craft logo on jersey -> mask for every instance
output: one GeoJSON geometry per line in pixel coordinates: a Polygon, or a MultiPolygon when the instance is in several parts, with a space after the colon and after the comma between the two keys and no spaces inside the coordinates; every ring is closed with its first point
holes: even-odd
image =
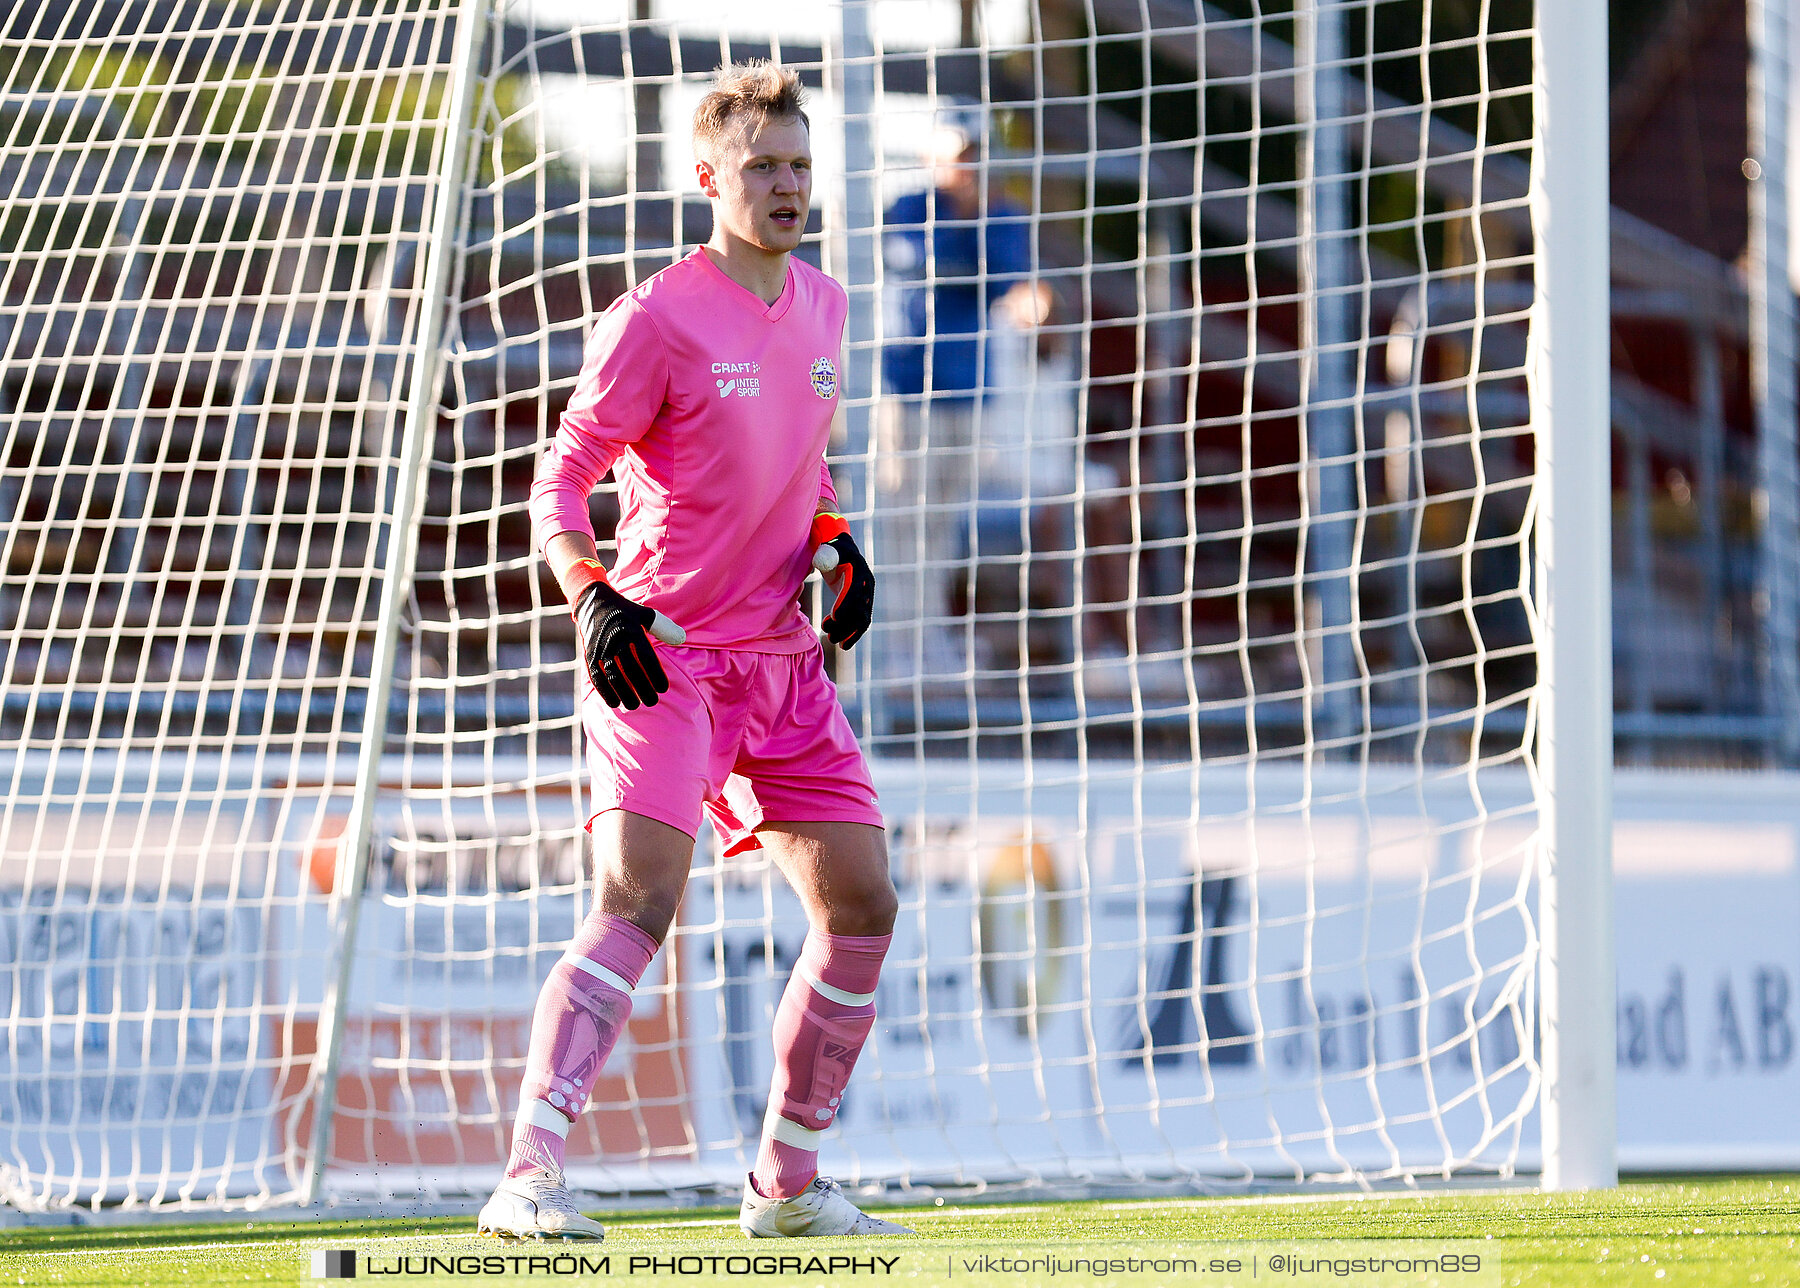
{"type": "Polygon", "coordinates": [[[833,363],[828,357],[819,357],[812,365],[810,371],[811,384],[815,392],[820,398],[830,400],[837,394],[837,373],[833,363]]]}
{"type": "Polygon", "coordinates": [[[753,362],[713,362],[712,367],[718,396],[722,399],[735,394],[740,397],[760,397],[760,364],[753,362]]]}

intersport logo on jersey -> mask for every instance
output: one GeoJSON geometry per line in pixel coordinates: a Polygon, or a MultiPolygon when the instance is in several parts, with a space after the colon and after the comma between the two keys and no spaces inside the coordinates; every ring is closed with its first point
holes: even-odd
{"type": "Polygon", "coordinates": [[[760,397],[760,364],[753,362],[732,363],[728,362],[716,362],[711,365],[718,396],[722,399],[736,395],[740,397],[760,397]]]}

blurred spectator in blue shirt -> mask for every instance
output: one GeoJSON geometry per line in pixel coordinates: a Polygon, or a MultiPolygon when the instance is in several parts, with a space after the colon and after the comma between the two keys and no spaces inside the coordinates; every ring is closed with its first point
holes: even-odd
{"type": "Polygon", "coordinates": [[[970,396],[994,382],[981,339],[993,305],[1004,300],[1010,319],[1031,326],[1040,321],[1048,290],[1021,280],[1030,269],[1030,215],[1002,198],[994,197],[982,209],[979,147],[966,141],[937,169],[935,190],[904,195],[890,206],[884,219],[884,253],[890,281],[899,283],[890,297],[890,315],[883,355],[885,389],[889,394],[916,395],[926,392],[970,396]]]}
{"type": "Polygon", "coordinates": [[[992,336],[1011,331],[1033,332],[1048,319],[1052,294],[1047,284],[1033,279],[1029,213],[986,189],[980,145],[965,134],[951,132],[940,140],[932,190],[901,197],[887,209],[882,235],[889,287],[883,355],[883,396],[877,417],[876,557],[883,565],[886,630],[877,638],[877,678],[892,689],[886,701],[903,704],[911,694],[932,698],[967,693],[973,681],[972,632],[951,600],[959,569],[967,583],[978,496],[984,393],[1004,381],[992,336]]]}

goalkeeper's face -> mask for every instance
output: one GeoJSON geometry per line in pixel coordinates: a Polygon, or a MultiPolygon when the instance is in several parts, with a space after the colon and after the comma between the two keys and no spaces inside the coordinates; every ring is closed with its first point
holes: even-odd
{"type": "Polygon", "coordinates": [[[799,246],[808,218],[813,176],[808,126],[798,118],[769,120],[760,130],[748,122],[717,145],[715,158],[698,161],[697,169],[703,191],[712,201],[716,223],[730,236],[772,254],[791,252],[799,246]]]}

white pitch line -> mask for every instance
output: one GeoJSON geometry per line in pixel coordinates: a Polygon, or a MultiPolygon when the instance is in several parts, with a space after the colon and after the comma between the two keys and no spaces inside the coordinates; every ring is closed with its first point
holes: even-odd
{"type": "Polygon", "coordinates": [[[613,1228],[620,1231],[656,1228],[671,1228],[721,1226],[735,1226],[738,1218],[730,1217],[723,1218],[700,1218],[677,1220],[646,1222],[635,1222],[617,1225],[613,1228]]]}
{"type": "Polygon", "coordinates": [[[1103,1203],[1103,1210],[1130,1210],[1177,1207],[1188,1208],[1234,1207],[1260,1205],[1298,1205],[1332,1203],[1371,1202],[1392,1199],[1412,1200],[1442,1198],[1489,1197],[1497,1195],[1535,1193],[1529,1186],[1515,1189],[1462,1189],[1387,1191],[1303,1194],[1272,1194],[1257,1196],[1185,1197],[1166,1200],[1134,1200],[1103,1203]]]}
{"type": "MultiPolygon", "coordinates": [[[[1125,1200],[1102,1203],[1102,1211],[1133,1211],[1151,1208],[1166,1210],[1172,1207],[1197,1209],[1257,1205],[1285,1205],[1375,1201],[1383,1199],[1419,1199],[1535,1192],[1527,1188],[1519,1190],[1447,1190],[1215,1197],[1193,1196],[1168,1199],[1125,1200]]],[[[483,1237],[472,1231],[443,1233],[375,1236],[323,1235],[287,1239],[175,1245],[137,1250],[133,1255],[243,1249],[310,1249],[314,1247],[341,1248],[347,1243],[354,1245],[434,1241],[475,1241],[483,1237]]],[[[981,1204],[900,1209],[909,1217],[1016,1215],[1039,1213],[1054,1207],[1054,1203],[994,1207],[981,1204]]],[[[616,1239],[637,1230],[734,1226],[737,1218],[723,1217],[627,1223],[615,1227],[616,1239]]],[[[118,1247],[79,1249],[50,1249],[21,1255],[30,1256],[118,1255],[118,1247]]],[[[508,1249],[539,1246],[565,1248],[582,1246],[561,1241],[551,1245],[504,1244],[508,1249]]]]}
{"type": "Polygon", "coordinates": [[[1044,1211],[1047,1205],[1002,1206],[977,1203],[958,1205],[946,1202],[945,1206],[909,1206],[903,1205],[884,1210],[911,1219],[923,1217],[937,1217],[955,1215],[965,1216],[1018,1215],[1044,1211]]]}
{"type": "MultiPolygon", "coordinates": [[[[375,1236],[343,1235],[311,1235],[289,1239],[215,1242],[163,1246],[138,1250],[133,1255],[226,1250],[289,1248],[298,1250],[319,1247],[336,1249],[349,1245],[460,1240],[473,1241],[483,1238],[474,1231],[453,1231],[440,1234],[418,1234],[375,1236]]],[[[632,1231],[681,1228],[736,1227],[737,1217],[723,1217],[639,1222],[615,1225],[614,1238],[626,1238],[632,1231]]],[[[48,1249],[32,1255],[51,1256],[118,1255],[118,1247],[74,1249],[48,1249]]],[[[532,1244],[522,1242],[500,1245],[509,1249],[533,1247],[579,1248],[584,1241],[561,1241],[532,1244]]],[[[975,1214],[1011,1214],[1038,1211],[1036,1207],[1012,1208],[978,1207],[960,1210],[975,1214]]],[[[913,1215],[949,1214],[953,1209],[924,1208],[913,1215]]]]}

